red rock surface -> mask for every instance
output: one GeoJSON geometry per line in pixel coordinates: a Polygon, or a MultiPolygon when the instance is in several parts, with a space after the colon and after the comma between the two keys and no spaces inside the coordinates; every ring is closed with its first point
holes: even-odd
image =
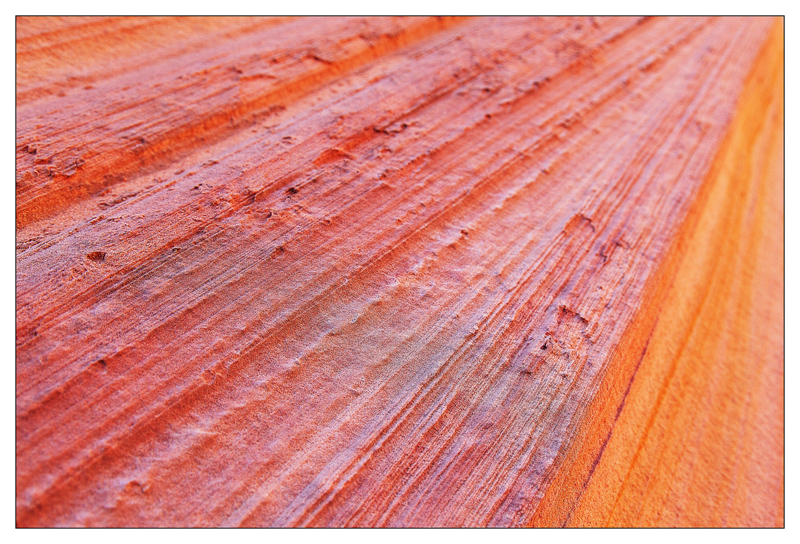
{"type": "Polygon", "coordinates": [[[769,18],[304,18],[17,18],[17,276],[16,517],[18,526],[643,526],[768,526],[783,525],[783,21],[769,18]]]}

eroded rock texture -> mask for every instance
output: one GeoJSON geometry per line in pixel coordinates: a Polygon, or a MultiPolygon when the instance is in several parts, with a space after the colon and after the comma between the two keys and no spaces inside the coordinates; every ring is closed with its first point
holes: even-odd
{"type": "Polygon", "coordinates": [[[17,200],[16,519],[19,526],[606,526],[774,526],[783,524],[783,20],[763,18],[471,18],[463,19],[17,18],[17,200]]]}

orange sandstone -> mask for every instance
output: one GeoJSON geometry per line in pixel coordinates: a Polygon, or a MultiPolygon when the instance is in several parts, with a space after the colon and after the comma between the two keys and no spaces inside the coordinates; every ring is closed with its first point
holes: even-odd
{"type": "Polygon", "coordinates": [[[765,18],[17,18],[17,206],[16,517],[18,526],[779,526],[783,524],[783,79],[782,20],[765,18]]]}

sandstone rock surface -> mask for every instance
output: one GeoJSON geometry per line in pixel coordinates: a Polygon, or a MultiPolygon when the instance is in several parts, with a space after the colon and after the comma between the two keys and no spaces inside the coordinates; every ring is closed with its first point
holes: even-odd
{"type": "Polygon", "coordinates": [[[783,526],[783,20],[762,18],[17,18],[16,521],[26,526],[783,526]]]}

